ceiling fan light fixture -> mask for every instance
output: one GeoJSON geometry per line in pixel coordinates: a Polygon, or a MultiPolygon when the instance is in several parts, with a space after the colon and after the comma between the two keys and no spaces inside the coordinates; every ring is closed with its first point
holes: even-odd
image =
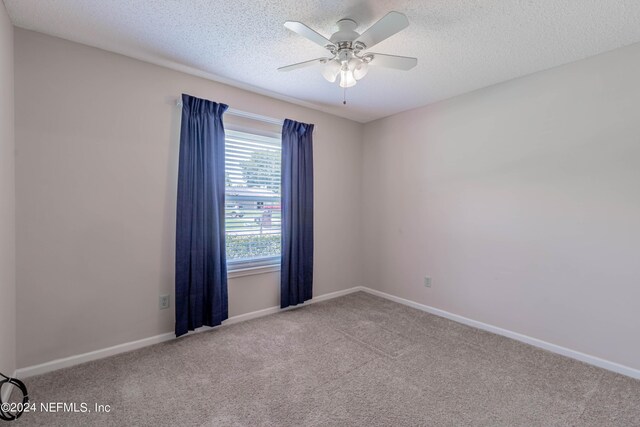
{"type": "Polygon", "coordinates": [[[355,68],[353,71],[353,75],[355,79],[355,80],[359,80],[363,78],[367,74],[369,69],[369,65],[368,62],[364,61],[360,61],[360,62],[355,68]]]}
{"type": "Polygon", "coordinates": [[[332,83],[336,81],[337,77],[341,70],[341,63],[336,60],[332,60],[327,63],[323,68],[321,73],[326,80],[332,83]]]}
{"type": "Polygon", "coordinates": [[[340,81],[339,86],[343,88],[346,88],[354,86],[357,82],[353,75],[352,71],[351,71],[347,69],[345,70],[340,71],[340,81]]]}
{"type": "Polygon", "coordinates": [[[354,71],[361,63],[362,61],[360,58],[353,56],[347,63],[347,67],[350,71],[354,71]]]}
{"type": "MultiPolygon", "coordinates": [[[[338,21],[338,30],[329,39],[299,21],[288,21],[284,23],[285,28],[306,38],[312,42],[326,49],[332,57],[318,58],[278,68],[279,71],[289,71],[309,66],[322,66],[320,72],[325,79],[332,83],[338,80],[340,88],[347,88],[356,85],[357,81],[365,77],[371,65],[402,70],[409,70],[417,65],[417,58],[375,53],[367,51],[374,46],[406,28],[409,24],[407,17],[399,12],[391,11],[363,32],[357,32],[357,23],[351,19],[346,18],[338,21]]],[[[345,105],[346,100],[342,100],[345,105]]]]}

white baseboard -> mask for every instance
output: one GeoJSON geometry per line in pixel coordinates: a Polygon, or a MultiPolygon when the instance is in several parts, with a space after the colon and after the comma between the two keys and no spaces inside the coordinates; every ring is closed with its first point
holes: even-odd
{"type": "Polygon", "coordinates": [[[98,350],[54,360],[40,364],[17,369],[16,375],[22,379],[54,371],[60,369],[69,367],[83,363],[134,350],[159,343],[176,338],[174,333],[166,333],[138,340],[109,347],[98,350]]]}
{"type": "MultiPolygon", "coordinates": [[[[2,388],[4,389],[0,398],[1,401],[6,403],[9,399],[14,386],[10,384],[9,384],[2,388]]],[[[15,371],[11,377],[13,378],[17,378],[17,374],[15,371]]]]}
{"type": "Polygon", "coordinates": [[[640,379],[640,370],[623,365],[561,346],[505,329],[468,318],[442,310],[399,297],[366,287],[360,287],[359,290],[426,312],[499,335],[507,337],[533,346],[596,366],[611,371],[634,378],[640,379]]]}
{"type": "MultiPolygon", "coordinates": [[[[486,331],[500,335],[602,368],[634,378],[640,379],[640,370],[616,363],[515,332],[468,318],[363,286],[358,286],[351,288],[322,295],[313,298],[304,304],[307,305],[335,298],[359,291],[363,291],[401,304],[486,331]]],[[[103,358],[171,340],[176,338],[173,332],[163,334],[98,350],[51,361],[41,364],[18,369],[13,377],[25,378],[103,358]]],[[[300,305],[282,309],[276,306],[232,317],[228,319],[218,328],[299,307],[300,305]]],[[[210,327],[202,327],[195,331],[196,333],[213,329],[210,327]]]]}
{"type": "MultiPolygon", "coordinates": [[[[176,338],[173,332],[162,334],[93,351],[81,354],[58,359],[32,366],[17,369],[13,377],[26,378],[46,373],[60,369],[134,350],[171,340],[176,338]]],[[[268,308],[252,312],[230,317],[218,328],[237,323],[300,307],[303,305],[298,305],[282,309],[278,306],[268,308]]],[[[321,295],[313,298],[305,302],[304,305],[311,304],[335,298],[362,290],[361,286],[321,295]]],[[[203,327],[197,329],[195,333],[206,331],[214,328],[211,327],[203,327]]]]}

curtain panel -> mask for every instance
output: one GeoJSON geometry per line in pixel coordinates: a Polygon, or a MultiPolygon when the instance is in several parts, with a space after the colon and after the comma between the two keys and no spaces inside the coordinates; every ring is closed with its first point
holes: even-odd
{"type": "Polygon", "coordinates": [[[228,317],[227,275],[224,220],[225,182],[225,136],[222,116],[229,106],[182,94],[182,115],[180,141],[177,204],[175,285],[176,337],[202,326],[217,326],[228,317]]]}
{"type": "Polygon", "coordinates": [[[312,137],[314,125],[302,123],[287,119],[283,123],[282,136],[282,192],[281,196],[282,212],[282,248],[281,271],[281,308],[302,303],[312,298],[314,237],[313,230],[313,149],[312,137]]]}

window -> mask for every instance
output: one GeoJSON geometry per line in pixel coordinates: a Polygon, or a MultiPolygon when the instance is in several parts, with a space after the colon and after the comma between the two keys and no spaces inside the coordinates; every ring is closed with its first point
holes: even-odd
{"type": "Polygon", "coordinates": [[[281,246],[281,138],[264,136],[230,130],[226,130],[225,149],[225,225],[227,262],[230,270],[278,264],[280,260],[281,246]]]}

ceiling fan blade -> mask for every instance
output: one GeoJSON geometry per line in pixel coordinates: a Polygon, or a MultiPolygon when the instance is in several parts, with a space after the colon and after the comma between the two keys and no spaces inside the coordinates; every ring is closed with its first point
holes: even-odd
{"type": "Polygon", "coordinates": [[[314,65],[326,63],[329,59],[327,58],[317,58],[312,60],[311,60],[293,64],[286,66],[278,68],[278,71],[289,71],[314,65]]]}
{"type": "Polygon", "coordinates": [[[404,14],[394,11],[390,12],[374,24],[355,40],[364,43],[367,48],[370,48],[407,27],[409,26],[409,22],[407,18],[404,14]]]}
{"type": "Polygon", "coordinates": [[[370,63],[371,66],[378,66],[403,70],[407,70],[411,69],[417,65],[417,58],[411,57],[399,56],[367,52],[367,56],[372,54],[373,58],[370,63]]]}
{"type": "Polygon", "coordinates": [[[288,21],[283,25],[289,30],[298,34],[319,45],[325,47],[328,45],[334,45],[331,41],[302,23],[295,21],[288,21]]]}

